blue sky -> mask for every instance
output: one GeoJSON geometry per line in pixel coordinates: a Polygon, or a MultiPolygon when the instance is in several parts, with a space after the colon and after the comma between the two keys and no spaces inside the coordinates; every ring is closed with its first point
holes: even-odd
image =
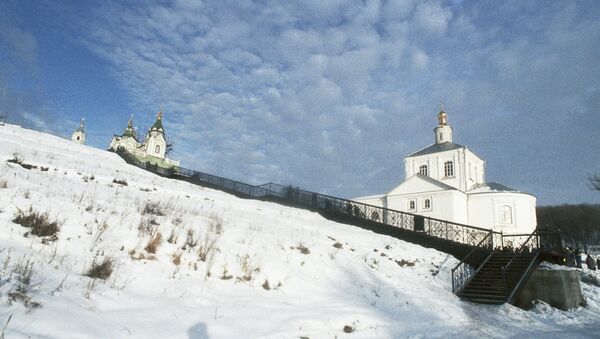
{"type": "Polygon", "coordinates": [[[5,1],[0,3],[0,111],[9,112],[10,121],[66,136],[85,118],[89,145],[106,149],[113,133],[121,133],[132,113],[137,127],[142,133],[153,123],[157,110],[164,105],[166,129],[175,146],[174,156],[186,167],[256,184],[272,181],[350,198],[388,191],[404,179],[403,156],[431,144],[440,100],[444,99],[456,142],[467,146],[486,161],[486,178],[537,195],[539,205],[571,203],[600,203],[600,193],[588,189],[586,176],[600,172],[600,15],[599,1],[255,1],[155,1],[151,2],[71,1],[5,1]]]}

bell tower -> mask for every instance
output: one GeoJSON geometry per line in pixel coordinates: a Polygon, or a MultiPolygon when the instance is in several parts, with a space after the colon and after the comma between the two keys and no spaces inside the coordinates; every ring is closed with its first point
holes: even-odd
{"type": "Polygon", "coordinates": [[[442,100],[440,103],[440,111],[438,114],[438,126],[434,129],[436,144],[448,142],[452,142],[452,127],[448,125],[448,121],[447,114],[444,110],[444,106],[442,100]]]}
{"type": "Polygon", "coordinates": [[[72,141],[81,144],[85,144],[85,136],[84,123],[84,119],[81,119],[80,125],[79,128],[74,131],[71,138],[72,141]]]}

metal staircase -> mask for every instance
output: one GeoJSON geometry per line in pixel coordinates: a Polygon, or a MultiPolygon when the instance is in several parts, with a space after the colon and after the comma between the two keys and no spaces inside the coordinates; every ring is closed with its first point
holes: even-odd
{"type": "Polygon", "coordinates": [[[511,243],[518,237],[522,238],[527,237],[514,251],[512,246],[507,246],[501,251],[497,250],[493,251],[483,260],[478,260],[474,253],[470,253],[452,270],[453,284],[453,292],[458,295],[461,299],[473,302],[491,304],[514,303],[520,291],[539,262],[541,250],[540,241],[544,241],[545,230],[536,230],[530,235],[505,235],[502,239],[512,238],[511,243]]]}

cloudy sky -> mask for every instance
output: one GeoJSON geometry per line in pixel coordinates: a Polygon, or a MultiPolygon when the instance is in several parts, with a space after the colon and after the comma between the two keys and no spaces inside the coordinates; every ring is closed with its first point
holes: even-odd
{"type": "Polygon", "coordinates": [[[30,1],[8,0],[0,3],[0,112],[9,112],[9,121],[68,136],[82,117],[87,120],[88,144],[106,149],[113,133],[121,133],[132,113],[138,130],[143,133],[153,122],[157,111],[164,106],[166,132],[175,145],[174,156],[186,167],[251,183],[278,182],[347,198],[386,192],[404,179],[403,156],[431,144],[440,100],[444,100],[454,132],[454,141],[467,146],[486,161],[486,178],[537,195],[539,205],[571,203],[600,203],[600,193],[588,189],[586,176],[600,171],[600,1],[342,1],[174,1],[128,2],[30,1]]]}

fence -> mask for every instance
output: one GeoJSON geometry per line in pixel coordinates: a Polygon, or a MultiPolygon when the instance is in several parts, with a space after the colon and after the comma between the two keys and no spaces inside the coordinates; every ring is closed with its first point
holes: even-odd
{"type": "Polygon", "coordinates": [[[480,246],[484,239],[490,238],[490,249],[501,244],[502,234],[486,229],[423,216],[317,193],[303,190],[295,187],[269,183],[261,185],[253,185],[180,167],[175,167],[167,169],[147,162],[141,162],[121,147],[116,152],[128,163],[162,176],[180,179],[204,186],[217,189],[245,198],[273,201],[289,206],[298,207],[318,212],[330,216],[335,216],[392,227],[429,236],[435,238],[472,247],[480,246]]]}

